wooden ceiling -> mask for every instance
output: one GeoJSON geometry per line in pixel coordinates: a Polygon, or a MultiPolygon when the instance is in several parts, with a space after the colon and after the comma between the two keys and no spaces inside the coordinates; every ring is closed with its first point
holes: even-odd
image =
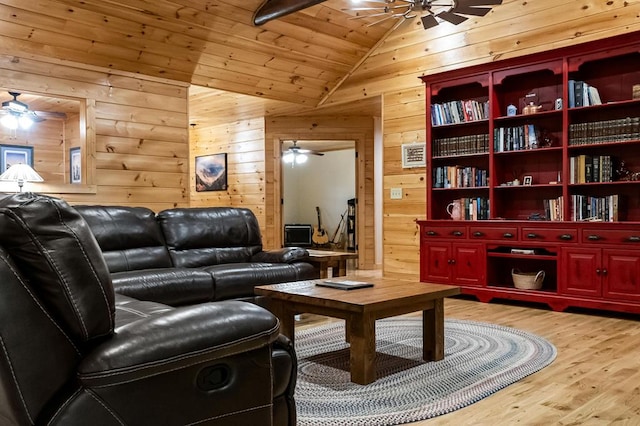
{"type": "Polygon", "coordinates": [[[256,27],[252,24],[254,13],[265,0],[0,0],[0,53],[21,56],[47,57],[185,82],[215,90],[194,89],[192,100],[203,107],[203,116],[215,109],[225,117],[234,110],[257,111],[266,115],[299,114],[370,114],[381,109],[378,94],[415,86],[418,75],[447,70],[448,66],[456,67],[486,62],[502,57],[531,53],[573,41],[578,36],[584,39],[604,37],[611,24],[626,25],[630,31],[638,27],[638,1],[580,2],[573,0],[542,0],[535,2],[505,0],[485,17],[473,17],[459,26],[444,23],[425,31],[417,18],[396,29],[397,20],[391,19],[371,26],[379,17],[353,18],[363,13],[345,9],[353,7],[352,0],[329,0],[256,27]]]}

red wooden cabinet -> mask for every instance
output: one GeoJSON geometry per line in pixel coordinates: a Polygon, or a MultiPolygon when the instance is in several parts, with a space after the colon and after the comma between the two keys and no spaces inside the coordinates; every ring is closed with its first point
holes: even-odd
{"type": "Polygon", "coordinates": [[[528,56],[422,77],[426,87],[427,115],[426,119],[427,151],[426,220],[419,221],[421,232],[421,280],[461,285],[463,293],[473,294],[483,301],[500,298],[543,302],[558,310],[573,306],[640,313],[640,111],[640,98],[637,94],[640,78],[640,32],[528,56]],[[545,271],[544,287],[533,290],[514,288],[511,273],[515,269],[525,272],[545,271]]]}

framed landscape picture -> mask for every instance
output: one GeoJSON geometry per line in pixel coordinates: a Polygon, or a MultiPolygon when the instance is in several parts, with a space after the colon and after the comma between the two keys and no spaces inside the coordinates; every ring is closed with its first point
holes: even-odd
{"type": "Polygon", "coordinates": [[[222,191],[227,189],[227,153],[220,153],[195,157],[195,186],[197,192],[212,191],[222,191]]]}
{"type": "Polygon", "coordinates": [[[0,145],[0,155],[1,159],[0,164],[0,173],[4,173],[12,164],[26,164],[33,167],[33,147],[29,146],[9,145],[0,145]]]}
{"type": "Polygon", "coordinates": [[[81,158],[81,147],[70,148],[69,165],[70,163],[70,183],[81,183],[82,179],[81,158]]]}

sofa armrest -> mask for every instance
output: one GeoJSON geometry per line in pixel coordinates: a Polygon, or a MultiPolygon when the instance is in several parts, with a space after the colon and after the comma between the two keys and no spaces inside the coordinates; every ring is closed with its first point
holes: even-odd
{"type": "Polygon", "coordinates": [[[285,247],[287,248],[275,249],[258,252],[252,256],[251,261],[255,262],[278,263],[292,263],[298,261],[303,261],[308,259],[309,255],[308,251],[306,249],[299,247],[285,247]]]}
{"type": "Polygon", "coordinates": [[[235,301],[225,301],[178,308],[140,319],[120,327],[112,337],[99,345],[84,358],[78,369],[79,378],[84,385],[90,387],[108,386],[138,380],[202,363],[235,355],[270,345],[278,336],[279,323],[276,317],[266,310],[250,303],[235,301]]]}

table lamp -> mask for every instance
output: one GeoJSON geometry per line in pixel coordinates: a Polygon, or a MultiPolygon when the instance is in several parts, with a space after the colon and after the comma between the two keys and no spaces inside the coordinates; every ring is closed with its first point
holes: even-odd
{"type": "Polygon", "coordinates": [[[5,172],[0,175],[0,181],[14,181],[18,183],[19,188],[19,192],[22,192],[24,182],[42,182],[45,180],[30,166],[25,164],[19,163],[20,164],[15,164],[9,167],[5,172]]]}

